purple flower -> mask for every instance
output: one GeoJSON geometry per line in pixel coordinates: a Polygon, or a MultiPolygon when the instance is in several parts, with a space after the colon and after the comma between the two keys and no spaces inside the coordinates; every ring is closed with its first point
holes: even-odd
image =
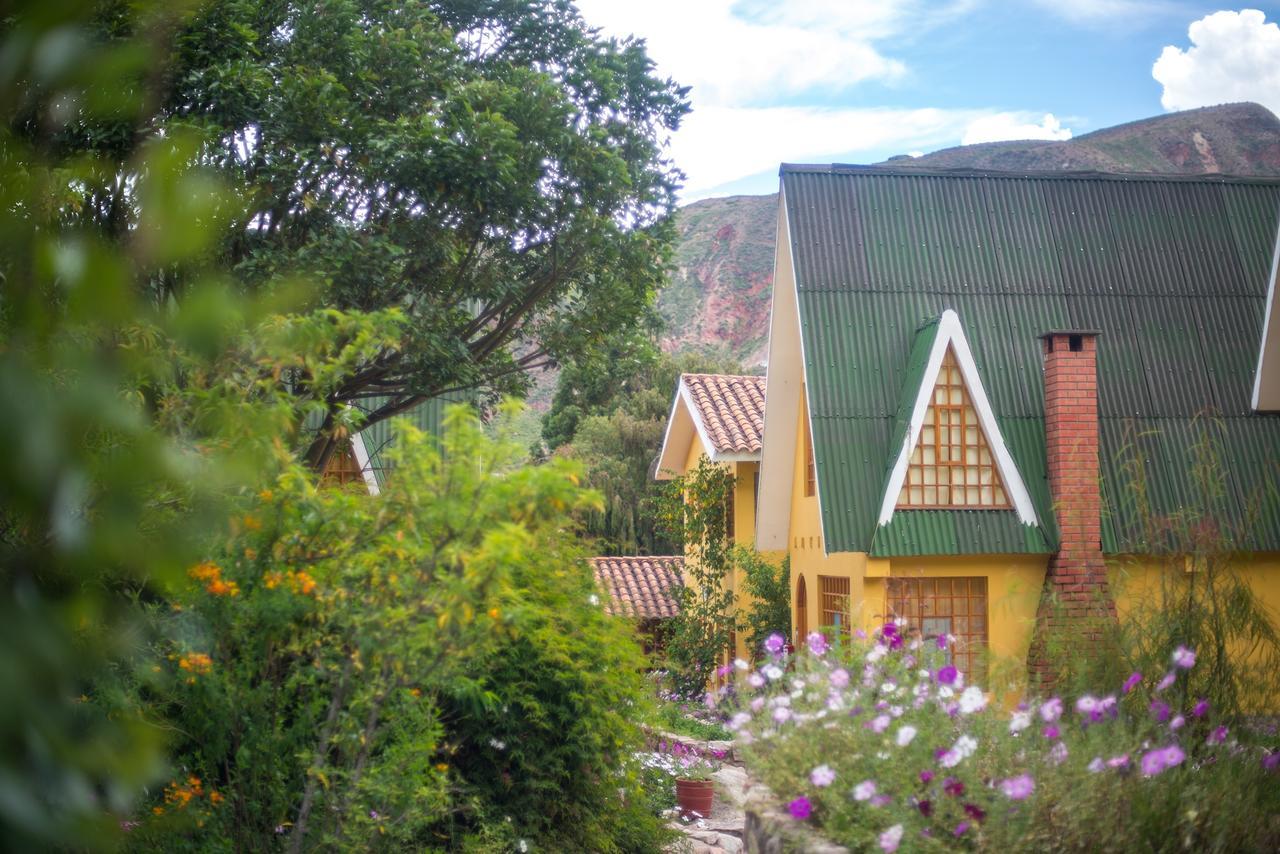
{"type": "Polygon", "coordinates": [[[375,810],[369,810],[369,817],[373,820],[377,821],[381,818],[380,814],[375,810]]]}
{"type": "Polygon", "coordinates": [[[796,820],[804,820],[810,817],[812,810],[812,805],[808,798],[804,796],[800,796],[789,803],[788,808],[791,817],[796,820]]]}
{"type": "Polygon", "coordinates": [[[953,834],[957,838],[961,837],[966,833],[970,826],[969,822],[965,821],[961,821],[954,829],[953,834]]]}
{"type": "Polygon", "coordinates": [[[933,812],[933,807],[930,800],[925,799],[917,802],[916,806],[920,813],[927,818],[931,817],[933,812]]]}
{"type": "Polygon", "coordinates": [[[890,650],[899,650],[904,644],[904,639],[899,635],[896,634],[888,638],[888,645],[890,650]]]}
{"type": "Polygon", "coordinates": [[[780,633],[773,633],[764,641],[764,649],[772,655],[778,655],[785,648],[785,639],[780,633]]]}
{"type": "Polygon", "coordinates": [[[1185,758],[1184,752],[1176,745],[1171,745],[1167,747],[1154,749],[1143,756],[1141,763],[1142,772],[1146,776],[1156,776],[1165,770],[1181,763],[1185,758]]]}
{"type": "Polygon", "coordinates": [[[1170,715],[1170,707],[1162,701],[1158,700],[1153,700],[1149,706],[1149,710],[1158,722],[1164,722],[1168,720],[1170,715]]]}
{"type": "Polygon", "coordinates": [[[1210,733],[1207,739],[1207,743],[1211,745],[1216,745],[1225,742],[1228,732],[1227,726],[1218,726],[1210,733]]]}
{"type": "Polygon", "coordinates": [[[1264,771],[1271,772],[1280,767],[1280,751],[1269,753],[1263,756],[1261,762],[1264,771]]]}
{"type": "Polygon", "coordinates": [[[1176,680],[1176,674],[1173,672],[1168,672],[1157,685],[1155,689],[1157,693],[1162,692],[1172,686],[1176,680]]]}
{"type": "Polygon", "coordinates": [[[930,770],[927,769],[920,772],[919,777],[921,783],[926,785],[934,779],[934,773],[930,770]]]}
{"type": "Polygon", "coordinates": [[[882,636],[886,638],[893,637],[898,635],[898,629],[896,623],[892,622],[884,624],[881,631],[882,636]]]}
{"type": "Polygon", "coordinates": [[[945,650],[947,647],[947,643],[948,643],[946,635],[938,635],[935,642],[939,650],[945,650]]]}
{"type": "Polygon", "coordinates": [[[962,781],[954,777],[947,777],[943,783],[943,789],[946,794],[955,797],[959,797],[963,795],[965,791],[965,787],[962,781]]]}
{"type": "Polygon", "coordinates": [[[1035,788],[1033,779],[1027,773],[1003,781],[1000,785],[1002,793],[1007,797],[1013,800],[1024,800],[1032,794],[1035,788]]]}
{"type": "Polygon", "coordinates": [[[878,734],[883,733],[888,727],[891,721],[888,715],[881,714],[864,725],[869,729],[878,734]]]}
{"type": "Polygon", "coordinates": [[[1209,700],[1201,698],[1194,706],[1191,712],[1192,716],[1197,718],[1205,716],[1208,712],[1210,708],[1209,700]]]}
{"type": "Polygon", "coordinates": [[[1175,666],[1182,669],[1191,669],[1196,664],[1196,655],[1194,651],[1184,646],[1179,645],[1172,655],[1172,660],[1175,666]]]}
{"type": "Polygon", "coordinates": [[[938,682],[944,684],[951,685],[955,683],[958,675],[957,667],[949,664],[939,669],[935,676],[938,682]]]}
{"type": "Polygon", "coordinates": [[[1122,769],[1128,767],[1130,760],[1128,754],[1121,754],[1107,760],[1106,764],[1109,768],[1116,769],[1122,769]]]}
{"type": "Polygon", "coordinates": [[[841,668],[837,668],[831,672],[828,678],[830,683],[833,687],[838,689],[846,687],[849,683],[850,678],[847,670],[841,668]]]}
{"type": "Polygon", "coordinates": [[[815,631],[808,634],[806,641],[809,651],[816,656],[822,656],[829,650],[829,644],[825,636],[820,632],[815,631]]]}
{"type": "Polygon", "coordinates": [[[975,804],[967,803],[962,806],[964,811],[968,816],[976,821],[981,822],[985,819],[986,813],[982,808],[975,804]]]}
{"type": "Polygon", "coordinates": [[[1055,725],[1051,725],[1046,727],[1041,731],[1044,738],[1051,740],[1059,738],[1060,734],[1059,728],[1055,725]]]}
{"type": "Polygon", "coordinates": [[[1169,727],[1171,731],[1177,731],[1185,725],[1185,716],[1178,714],[1170,722],[1169,727]]]}
{"type": "Polygon", "coordinates": [[[1093,773],[1099,773],[1103,771],[1105,767],[1105,764],[1101,757],[1095,757],[1087,766],[1087,770],[1093,773]]]}
{"type": "Polygon", "coordinates": [[[1140,672],[1135,672],[1123,683],[1122,693],[1127,694],[1133,690],[1137,685],[1141,683],[1143,677],[1140,672]]]}
{"type": "Polygon", "coordinates": [[[878,808],[883,807],[891,803],[892,799],[890,796],[882,794],[878,794],[872,798],[870,802],[872,807],[878,808]]]}
{"type": "Polygon", "coordinates": [[[854,800],[859,802],[869,800],[876,795],[876,784],[870,780],[866,780],[854,786],[852,793],[854,800]]]}

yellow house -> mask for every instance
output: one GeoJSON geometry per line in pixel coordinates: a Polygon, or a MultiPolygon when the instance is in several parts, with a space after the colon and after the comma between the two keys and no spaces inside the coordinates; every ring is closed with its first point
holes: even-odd
{"type": "MultiPolygon", "coordinates": [[[[730,537],[736,543],[750,547],[755,543],[759,464],[764,414],[765,378],[756,376],[684,374],[679,379],[657,466],[656,477],[661,480],[683,475],[695,468],[703,458],[729,468],[734,476],[733,499],[729,508],[730,537]]],[[[739,603],[743,604],[742,581],[737,572],[725,581],[739,603]]],[[[746,656],[745,640],[734,636],[735,655],[746,656]]]]}
{"type": "Polygon", "coordinates": [[[925,634],[953,634],[958,663],[986,683],[1046,676],[1037,640],[1050,627],[1087,634],[1090,619],[1129,609],[1162,569],[1145,523],[1197,508],[1242,537],[1233,563],[1275,613],[1280,608],[1280,344],[1274,308],[1280,181],[1064,174],[1024,175],[866,167],[782,166],[755,542],[760,552],[790,556],[794,635],[873,627],[892,616],[904,617],[925,634]],[[1221,445],[1224,491],[1207,507],[1188,476],[1195,438],[1207,429],[1221,445]],[[1137,469],[1147,472],[1138,513],[1130,489],[1137,469]],[[1050,592],[1063,607],[1044,608],[1050,592]]]}

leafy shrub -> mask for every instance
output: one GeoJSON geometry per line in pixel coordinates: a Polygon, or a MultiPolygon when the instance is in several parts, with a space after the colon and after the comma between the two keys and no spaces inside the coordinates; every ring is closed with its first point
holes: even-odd
{"type": "Polygon", "coordinates": [[[764,642],[771,634],[790,635],[791,627],[790,558],[786,557],[778,564],[772,563],[752,550],[739,547],[735,551],[734,560],[743,573],[743,585],[750,598],[746,603],[739,602],[741,617],[739,629],[746,632],[748,649],[761,649],[764,642]]]}
{"type": "Polygon", "coordinates": [[[1275,850],[1280,841],[1279,751],[1256,743],[1233,723],[1221,720],[1209,702],[1181,701],[1180,689],[1195,672],[1195,653],[1180,646],[1154,675],[1135,674],[1105,696],[1082,695],[1071,702],[1055,697],[1002,711],[946,661],[945,643],[906,637],[907,627],[890,624],[868,641],[853,643],[838,655],[817,632],[808,638],[807,652],[788,660],[780,636],[769,643],[772,653],[761,668],[744,676],[738,690],[743,703],[730,720],[751,766],[758,770],[796,820],[815,821],[825,834],[858,850],[978,849],[996,851],[1275,850]]]}
{"type": "Polygon", "coordinates": [[[401,848],[508,849],[522,839],[557,848],[631,850],[632,840],[661,838],[661,828],[623,766],[642,738],[627,716],[647,696],[638,648],[624,626],[593,606],[591,573],[574,546],[572,512],[599,499],[577,486],[577,468],[565,461],[519,468],[520,449],[508,441],[486,439],[474,414],[461,407],[450,413],[442,443],[400,423],[394,473],[378,497],[315,487],[309,473],[291,465],[238,516],[220,551],[190,571],[190,588],[151,612],[164,638],[162,675],[139,689],[139,702],[173,735],[176,770],[172,784],[157,793],[129,837],[142,850],[401,848]]]}

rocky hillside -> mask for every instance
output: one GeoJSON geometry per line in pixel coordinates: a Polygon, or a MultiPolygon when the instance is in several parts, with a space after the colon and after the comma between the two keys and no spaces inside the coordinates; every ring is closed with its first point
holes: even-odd
{"type": "MultiPolygon", "coordinates": [[[[1000,171],[1087,171],[1280,176],[1280,119],[1261,106],[1246,102],[1169,114],[1104,129],[1064,142],[1027,141],[990,143],[945,149],[916,158],[896,157],[888,161],[893,167],[972,168],[1000,171]]],[[[676,255],[676,271],[659,297],[659,308],[667,322],[666,347],[673,350],[702,349],[726,352],[751,367],[765,360],[776,221],[776,194],[708,199],[688,205],[679,212],[680,243],[676,255]]]]}

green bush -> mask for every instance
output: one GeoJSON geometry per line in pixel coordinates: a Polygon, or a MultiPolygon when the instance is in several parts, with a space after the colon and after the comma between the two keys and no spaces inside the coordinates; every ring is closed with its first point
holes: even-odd
{"type": "Polygon", "coordinates": [[[172,736],[176,773],[163,791],[157,791],[130,838],[138,850],[377,848],[507,849],[520,839],[552,849],[631,850],[663,837],[658,818],[644,811],[637,776],[623,770],[642,737],[634,725],[647,692],[639,649],[626,627],[591,604],[594,582],[574,543],[572,513],[599,500],[577,485],[577,468],[565,461],[520,468],[521,449],[512,442],[486,439],[474,414],[459,407],[450,414],[440,450],[432,438],[400,423],[394,472],[378,497],[314,486],[308,473],[292,465],[237,518],[220,552],[190,571],[190,588],[174,602],[150,608],[164,642],[162,678],[140,689],[140,702],[172,736]]]}
{"type": "Polygon", "coordinates": [[[1160,672],[1106,687],[1109,693],[1027,703],[1007,712],[991,705],[979,687],[967,686],[934,642],[904,636],[907,629],[889,625],[868,643],[854,643],[837,654],[815,632],[803,653],[792,660],[780,652],[738,682],[740,705],[731,721],[750,766],[760,773],[795,820],[818,823],[822,833],[856,850],[1107,851],[1189,850],[1212,851],[1275,850],[1280,843],[1280,754],[1275,743],[1260,743],[1236,724],[1222,721],[1210,704],[1185,699],[1185,686],[1199,668],[1190,649],[1167,650],[1160,672]]]}

